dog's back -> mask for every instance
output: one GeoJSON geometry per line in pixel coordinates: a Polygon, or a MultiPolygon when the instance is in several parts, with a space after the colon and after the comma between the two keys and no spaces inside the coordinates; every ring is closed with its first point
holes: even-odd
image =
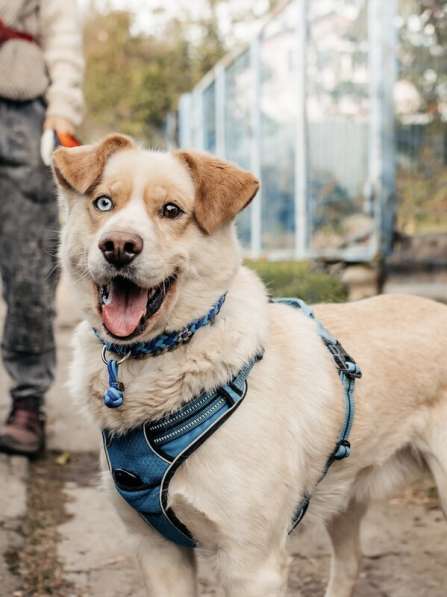
{"type": "Polygon", "coordinates": [[[447,332],[447,307],[439,303],[419,297],[400,295],[385,295],[353,303],[316,305],[315,310],[317,315],[355,358],[361,366],[364,375],[359,392],[364,393],[374,392],[374,403],[378,408],[383,403],[389,413],[393,406],[393,394],[398,409],[437,402],[441,398],[447,387],[447,332]]]}

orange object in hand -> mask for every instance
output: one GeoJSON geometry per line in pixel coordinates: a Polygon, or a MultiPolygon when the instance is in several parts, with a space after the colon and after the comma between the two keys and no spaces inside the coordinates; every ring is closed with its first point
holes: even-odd
{"type": "Polygon", "coordinates": [[[72,147],[76,147],[81,145],[81,143],[74,135],[70,133],[54,131],[55,139],[55,146],[72,147]]]}

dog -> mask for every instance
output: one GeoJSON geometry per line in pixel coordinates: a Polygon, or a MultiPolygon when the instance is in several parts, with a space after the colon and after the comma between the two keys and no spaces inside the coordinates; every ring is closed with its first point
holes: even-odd
{"type": "MultiPolygon", "coordinates": [[[[447,359],[447,308],[432,301],[408,296],[383,296],[348,304],[315,305],[315,315],[355,358],[363,373],[355,388],[356,413],[350,437],[351,457],[333,464],[323,480],[322,476],[345,418],[344,388],[333,359],[317,332],[315,321],[287,305],[271,302],[257,274],[243,266],[233,219],[256,195],[259,183],[251,173],[205,153],[179,150],[167,153],[143,150],[128,137],[114,133],[96,144],[55,151],[53,169],[65,215],[59,255],[85,317],[74,333],[74,354],[69,383],[74,396],[85,404],[100,428],[118,441],[140,426],[172,416],[206,391],[225,386],[254,355],[259,355],[248,374],[244,402],[177,469],[168,487],[167,506],[202,549],[215,555],[217,577],[226,597],[278,597],[286,594],[288,564],[287,538],[298,505],[305,496],[312,496],[306,517],[309,524],[323,520],[334,548],[326,597],[351,597],[360,567],[359,525],[372,498],[384,498],[422,468],[428,468],[435,478],[444,514],[447,510],[447,359]],[[112,384],[100,354],[109,365],[111,345],[123,350],[187,327],[207,313],[221,296],[212,321],[195,331],[189,341],[157,354],[122,360],[112,384]],[[118,408],[109,408],[104,402],[110,383],[124,399],[118,408]]],[[[148,595],[155,597],[197,597],[195,551],[164,538],[118,492],[104,455],[102,459],[108,492],[133,539],[148,595]]]]}

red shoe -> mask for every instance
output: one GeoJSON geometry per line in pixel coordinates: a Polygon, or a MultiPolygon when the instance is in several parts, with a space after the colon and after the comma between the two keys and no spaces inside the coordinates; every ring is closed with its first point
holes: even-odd
{"type": "Polygon", "coordinates": [[[24,406],[17,402],[13,406],[5,424],[0,427],[0,452],[32,457],[37,455],[44,451],[45,447],[45,422],[44,415],[37,406],[32,407],[24,406]]]}

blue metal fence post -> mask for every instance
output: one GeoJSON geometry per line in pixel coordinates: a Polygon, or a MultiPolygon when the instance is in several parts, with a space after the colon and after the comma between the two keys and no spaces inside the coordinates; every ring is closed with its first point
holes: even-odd
{"type": "Polygon", "coordinates": [[[221,62],[215,69],[215,112],[216,124],[215,122],[216,130],[216,154],[225,160],[226,149],[225,151],[225,68],[221,62]]]}
{"type": "Polygon", "coordinates": [[[297,0],[297,14],[296,51],[298,86],[295,152],[295,254],[297,258],[303,258],[307,255],[309,242],[308,186],[307,165],[308,156],[307,151],[306,93],[307,68],[306,61],[307,11],[308,0],[297,0]]]}
{"type": "Polygon", "coordinates": [[[382,256],[388,253],[391,248],[395,211],[395,151],[394,90],[397,74],[397,32],[396,19],[398,12],[398,0],[370,0],[368,20],[370,83],[370,106],[369,167],[371,200],[373,205],[376,229],[376,244],[370,257],[382,256]]]}
{"type": "Polygon", "coordinates": [[[201,86],[197,86],[192,93],[192,103],[193,125],[193,140],[194,147],[200,150],[203,150],[205,146],[204,137],[204,129],[205,131],[204,122],[203,97],[203,90],[201,86]]]}
{"type": "MultiPolygon", "coordinates": [[[[250,67],[253,78],[251,105],[251,125],[250,148],[250,167],[253,173],[259,178],[261,177],[261,109],[260,105],[261,97],[261,66],[260,51],[261,37],[259,33],[252,42],[250,46],[250,67]]],[[[251,211],[251,254],[252,258],[257,258],[260,256],[262,247],[261,243],[262,225],[262,189],[252,204],[251,211]]]]}
{"type": "Polygon", "coordinates": [[[178,113],[179,115],[179,146],[185,148],[192,147],[191,126],[191,93],[186,93],[181,96],[179,103],[178,113]]]}

